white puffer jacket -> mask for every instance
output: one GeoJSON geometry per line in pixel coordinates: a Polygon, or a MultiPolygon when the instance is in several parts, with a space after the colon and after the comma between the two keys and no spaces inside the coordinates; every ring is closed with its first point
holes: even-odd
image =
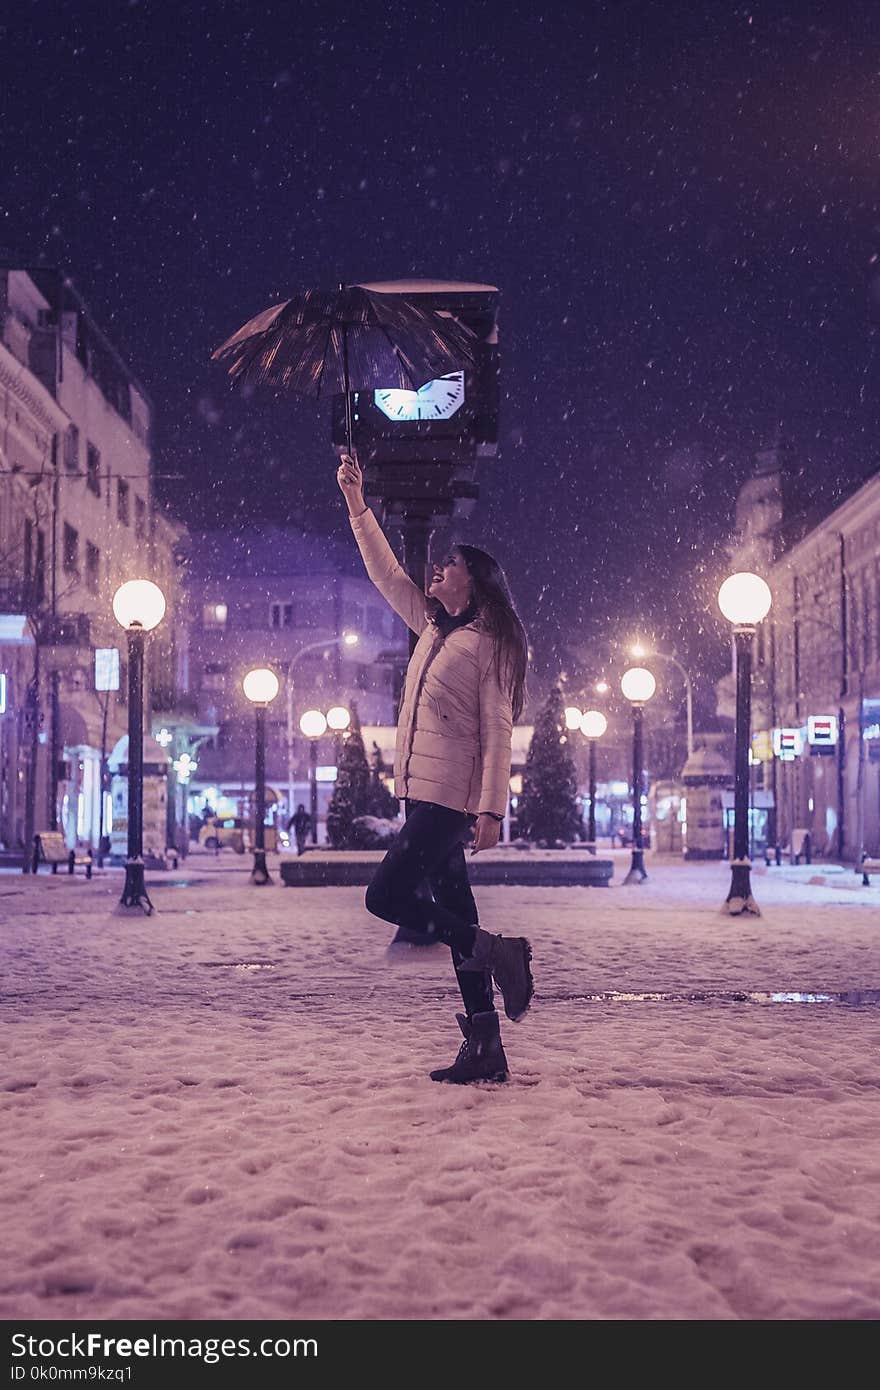
{"type": "Polygon", "coordinates": [[[398,719],[394,773],[396,795],[471,813],[489,812],[503,817],[507,804],[511,760],[512,714],[510,698],[500,687],[495,669],[493,637],[480,627],[479,617],[444,636],[427,617],[426,596],[402,569],[373,513],[369,510],[350,522],[369,576],[386,601],[419,637],[409,663],[398,719]]]}

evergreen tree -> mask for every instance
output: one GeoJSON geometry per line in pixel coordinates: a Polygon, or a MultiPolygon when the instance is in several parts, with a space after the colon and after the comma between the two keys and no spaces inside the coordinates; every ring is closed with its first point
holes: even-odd
{"type": "Polygon", "coordinates": [[[379,745],[374,741],[372,745],[370,781],[369,788],[369,814],[379,818],[393,820],[399,815],[399,801],[387,787],[381,776],[386,771],[379,745]]]}
{"type": "Polygon", "coordinates": [[[581,819],[576,799],[577,789],[575,766],[569,750],[561,689],[554,687],[536,720],[527,758],[523,782],[523,791],[517,814],[521,833],[530,840],[573,842],[577,838],[581,819]]]}
{"type": "Polygon", "coordinates": [[[369,813],[370,775],[356,706],[352,705],[351,723],[338,763],[337,779],[327,813],[327,838],[333,848],[345,848],[350,846],[354,818],[369,813]]]}

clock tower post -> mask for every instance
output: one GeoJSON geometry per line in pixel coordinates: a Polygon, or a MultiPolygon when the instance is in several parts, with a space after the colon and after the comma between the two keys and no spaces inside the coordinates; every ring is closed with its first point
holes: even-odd
{"type": "MultiPolygon", "coordinates": [[[[416,584],[425,589],[431,540],[436,529],[470,513],[479,494],[478,467],[498,454],[499,365],[497,324],[499,293],[496,286],[466,282],[411,280],[368,283],[363,288],[384,293],[397,293],[430,310],[457,318],[475,333],[477,342],[474,364],[409,391],[381,388],[351,393],[353,439],[364,474],[364,497],[381,505],[381,522],[401,527],[404,568],[416,584]]],[[[345,398],[334,397],[332,442],[339,454],[345,449],[345,398]]],[[[410,633],[410,651],[416,636],[410,633]]]]}

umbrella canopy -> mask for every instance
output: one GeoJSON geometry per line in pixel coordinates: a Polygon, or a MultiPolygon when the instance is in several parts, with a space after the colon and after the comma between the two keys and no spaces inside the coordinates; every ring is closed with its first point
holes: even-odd
{"type": "Polygon", "coordinates": [[[275,385],[308,395],[343,393],[346,400],[347,443],[351,452],[351,392],[379,387],[415,389],[431,379],[472,364],[477,337],[451,316],[417,306],[401,294],[377,292],[360,286],[340,286],[335,293],[309,289],[283,303],[267,308],[246,323],[213,353],[213,360],[224,361],[233,380],[275,385]]]}
{"type": "Polygon", "coordinates": [[[450,316],[419,307],[400,294],[381,293],[352,285],[330,293],[310,289],[253,317],[213,353],[213,359],[227,362],[230,377],[281,386],[306,394],[340,393],[383,386],[414,389],[436,377],[473,363],[475,335],[450,316]]]}

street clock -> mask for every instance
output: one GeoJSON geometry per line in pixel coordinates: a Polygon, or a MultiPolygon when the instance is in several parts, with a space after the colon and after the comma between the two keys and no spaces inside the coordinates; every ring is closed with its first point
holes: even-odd
{"type": "Polygon", "coordinates": [[[373,391],[373,405],[393,423],[446,420],[451,419],[465,402],[465,371],[459,370],[430,381],[415,390],[379,388],[373,391]]]}
{"type": "MultiPolygon", "coordinates": [[[[395,384],[378,382],[351,394],[352,440],[364,473],[364,495],[368,503],[377,507],[382,522],[401,527],[406,571],[420,587],[425,587],[431,538],[438,528],[452,527],[471,512],[480,493],[479,465],[494,458],[498,448],[499,362],[497,323],[499,292],[493,285],[417,280],[366,284],[363,288],[388,295],[397,294],[430,312],[456,319],[474,333],[472,360],[404,391],[395,384]]],[[[346,401],[340,394],[333,398],[332,442],[338,454],[346,449],[346,401]]]]}
{"type": "MultiPolygon", "coordinates": [[[[498,447],[499,365],[497,333],[498,291],[494,286],[452,282],[403,281],[368,284],[365,288],[386,293],[399,293],[423,308],[458,319],[476,335],[474,363],[407,389],[377,384],[375,388],[351,393],[353,442],[367,471],[384,464],[441,465],[472,469],[478,458],[494,456],[498,447]]],[[[339,452],[345,447],[345,401],[341,395],[334,397],[332,441],[339,452]]],[[[425,486],[426,478],[419,472],[419,491],[425,486]]],[[[444,481],[439,472],[435,477],[439,485],[444,481]]]]}

